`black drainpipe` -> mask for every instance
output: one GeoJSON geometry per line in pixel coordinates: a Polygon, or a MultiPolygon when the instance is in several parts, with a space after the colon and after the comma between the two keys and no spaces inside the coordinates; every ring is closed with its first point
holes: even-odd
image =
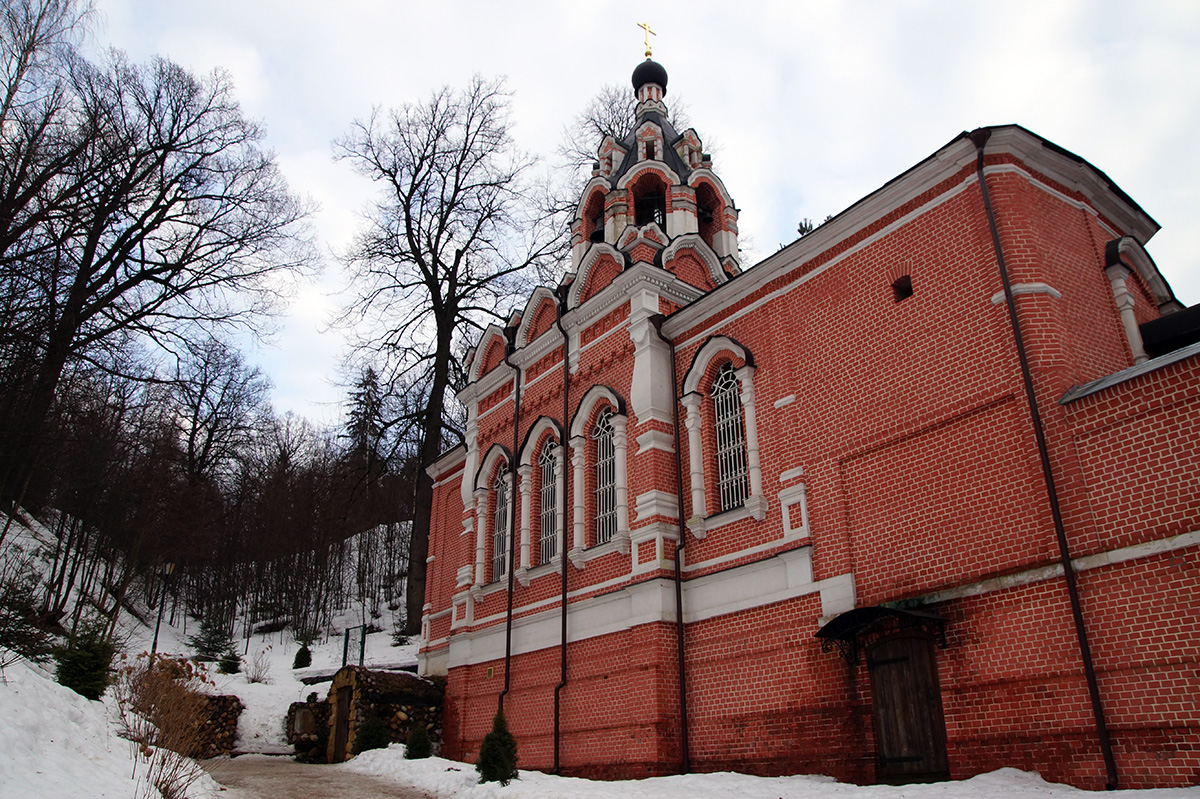
{"type": "Polygon", "coordinates": [[[674,438],[678,529],[678,538],[674,559],[674,578],[677,607],[676,628],[681,724],[681,774],[690,774],[689,724],[688,719],[687,690],[685,660],[685,640],[681,564],[684,549],[686,545],[681,456],[681,445],[678,407],[681,402],[676,390],[676,355],[674,343],[661,332],[666,317],[660,313],[649,317],[659,338],[668,345],[670,356],[670,372],[672,392],[672,409],[674,438]]]}
{"type": "Polygon", "coordinates": [[[561,532],[562,544],[559,554],[561,575],[560,678],[554,689],[554,728],[553,732],[554,760],[554,774],[561,774],[560,748],[561,740],[561,693],[567,682],[567,620],[568,584],[567,551],[568,510],[571,506],[569,501],[571,485],[571,473],[568,454],[569,416],[569,337],[562,323],[567,307],[568,286],[564,285],[557,290],[557,313],[555,322],[562,335],[562,372],[563,378],[562,395],[563,399],[561,432],[563,480],[564,490],[562,499],[563,523],[561,532]]]}
{"type": "Polygon", "coordinates": [[[515,351],[517,326],[505,327],[506,344],[504,362],[514,370],[514,400],[513,445],[511,452],[510,474],[512,479],[512,485],[509,493],[510,519],[508,534],[508,588],[505,637],[504,685],[498,701],[498,712],[503,712],[505,698],[510,689],[511,646],[513,610],[513,595],[515,584],[515,551],[517,492],[519,487],[517,469],[519,438],[519,419],[521,399],[521,373],[519,367],[512,363],[511,358],[515,351]]]}
{"type": "Polygon", "coordinates": [[[1070,601],[1076,634],[1081,655],[1098,738],[1105,765],[1107,779],[1106,790],[1116,790],[1118,783],[1118,776],[1083,618],[1075,575],[1052,470],[1044,430],[1036,400],[1031,372],[993,208],[984,173],[984,148],[991,134],[991,129],[979,128],[968,136],[977,149],[976,166],[987,218],[1000,271],[1007,306],[1027,397],[1062,564],[1070,601]]]}

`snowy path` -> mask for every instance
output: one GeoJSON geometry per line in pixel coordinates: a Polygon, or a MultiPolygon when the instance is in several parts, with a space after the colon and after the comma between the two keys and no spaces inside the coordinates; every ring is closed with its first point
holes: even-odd
{"type": "Polygon", "coordinates": [[[349,772],[336,766],[305,764],[297,763],[289,758],[258,755],[245,755],[233,759],[221,758],[201,762],[204,768],[213,779],[232,790],[220,794],[229,799],[289,799],[300,796],[310,799],[341,799],[351,795],[357,799],[433,799],[432,795],[419,790],[398,785],[394,782],[366,775],[349,772]]]}

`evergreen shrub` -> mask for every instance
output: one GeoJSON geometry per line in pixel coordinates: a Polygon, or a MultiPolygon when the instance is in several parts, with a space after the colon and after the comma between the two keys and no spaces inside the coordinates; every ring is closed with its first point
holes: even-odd
{"type": "Polygon", "coordinates": [[[292,668],[296,669],[311,667],[312,659],[311,651],[307,645],[302,645],[295,655],[292,668]]]}
{"type": "Polygon", "coordinates": [[[189,638],[189,644],[196,652],[195,661],[200,662],[215,662],[223,658],[223,656],[233,650],[233,642],[230,633],[222,623],[210,616],[201,620],[200,629],[198,634],[189,638]]]}
{"type": "Polygon", "coordinates": [[[102,625],[96,624],[84,626],[77,634],[70,637],[66,645],[55,649],[54,654],[57,666],[56,675],[58,682],[90,700],[98,700],[109,684],[112,661],[117,647],[104,635],[102,625]]]}
{"type": "Polygon", "coordinates": [[[221,654],[218,664],[218,671],[223,674],[238,674],[241,670],[241,657],[231,649],[221,654]]]}
{"type": "Polygon", "coordinates": [[[405,755],[407,759],[423,759],[432,756],[432,742],[428,731],[424,724],[415,721],[410,728],[407,737],[405,755]]]}
{"type": "Polygon", "coordinates": [[[480,746],[479,757],[476,766],[481,782],[500,782],[503,786],[518,777],[517,763],[518,759],[516,742],[509,730],[502,710],[498,710],[494,718],[492,730],[484,736],[480,746]]]}

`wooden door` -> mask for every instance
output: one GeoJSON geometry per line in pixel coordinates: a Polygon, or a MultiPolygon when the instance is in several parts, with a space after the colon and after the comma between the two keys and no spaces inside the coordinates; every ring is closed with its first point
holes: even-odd
{"type": "Polygon", "coordinates": [[[337,690],[337,695],[335,721],[335,735],[332,762],[337,763],[343,762],[346,758],[349,733],[350,711],[350,702],[353,689],[349,686],[343,686],[337,690]]]}
{"type": "Polygon", "coordinates": [[[865,652],[871,679],[878,782],[891,784],[932,781],[949,779],[945,724],[933,643],[929,636],[914,632],[903,632],[881,639],[865,652]]]}

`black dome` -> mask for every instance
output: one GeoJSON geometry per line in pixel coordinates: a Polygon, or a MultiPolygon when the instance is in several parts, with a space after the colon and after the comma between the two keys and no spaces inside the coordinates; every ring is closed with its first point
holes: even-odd
{"type": "Polygon", "coordinates": [[[635,93],[639,91],[642,86],[648,83],[654,83],[662,87],[665,96],[668,77],[664,66],[648,58],[636,67],[632,76],[632,82],[635,93]]]}

